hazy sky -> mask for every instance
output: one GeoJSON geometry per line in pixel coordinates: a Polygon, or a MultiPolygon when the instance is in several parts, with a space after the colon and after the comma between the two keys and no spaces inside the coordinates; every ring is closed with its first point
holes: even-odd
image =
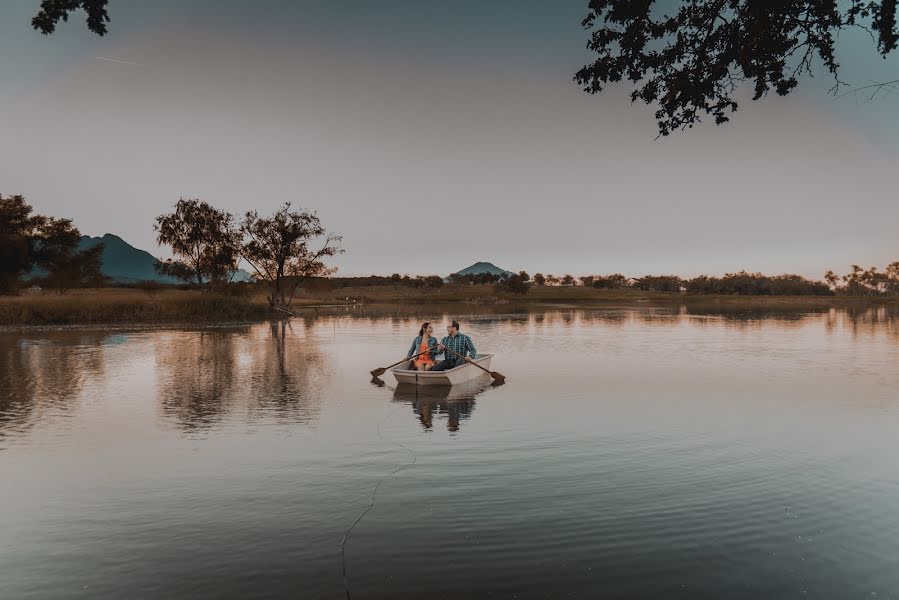
{"type": "MultiPolygon", "coordinates": [[[[335,260],[342,273],[447,273],[484,259],[509,269],[561,273],[719,273],[741,269],[821,275],[828,267],[844,271],[852,263],[881,266],[899,258],[899,203],[896,181],[899,153],[899,98],[863,104],[826,95],[831,80],[823,73],[789,98],[743,103],[729,126],[708,125],[658,141],[650,108],[628,104],[626,86],[597,97],[583,94],[570,77],[589,57],[580,23],[587,1],[352,1],[330,2],[111,0],[109,36],[90,35],[80,14],[46,38],[29,27],[39,0],[0,3],[0,193],[24,193],[39,212],[72,218],[84,234],[116,233],[134,245],[167,257],[156,245],[152,222],[180,197],[198,197],[230,211],[271,211],[285,201],[317,210],[325,226],[343,235],[346,253],[335,260]]],[[[899,58],[882,61],[864,33],[841,37],[842,80],[899,79],[899,58]]]]}

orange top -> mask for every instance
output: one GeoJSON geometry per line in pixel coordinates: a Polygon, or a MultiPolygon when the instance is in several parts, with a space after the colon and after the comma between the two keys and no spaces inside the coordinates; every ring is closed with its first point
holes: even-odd
{"type": "MultiPolygon", "coordinates": [[[[431,354],[426,353],[419,356],[414,362],[414,366],[427,365],[432,365],[436,363],[430,355],[431,354]]],[[[429,348],[428,344],[428,340],[427,336],[422,336],[422,340],[418,352],[427,352],[429,348]]]]}

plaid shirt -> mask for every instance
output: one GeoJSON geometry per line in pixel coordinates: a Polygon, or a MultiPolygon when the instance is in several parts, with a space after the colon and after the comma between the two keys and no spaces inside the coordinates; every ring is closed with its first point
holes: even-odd
{"type": "MultiPolygon", "coordinates": [[[[475,347],[470,337],[461,333],[457,333],[455,337],[447,336],[442,339],[441,343],[449,349],[454,351],[463,357],[466,356],[466,351],[473,359],[477,356],[475,347]]],[[[445,352],[445,358],[449,359],[458,357],[449,352],[445,352]]]]}

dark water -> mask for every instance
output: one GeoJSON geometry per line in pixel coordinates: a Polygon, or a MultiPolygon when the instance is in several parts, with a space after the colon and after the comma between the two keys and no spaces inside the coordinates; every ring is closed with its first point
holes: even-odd
{"type": "Polygon", "coordinates": [[[899,598],[899,316],[882,309],[850,312],[693,314],[688,311],[563,311],[462,317],[463,327],[509,382],[495,389],[483,383],[425,394],[370,382],[367,372],[403,356],[422,316],[388,317],[357,312],[219,330],[0,332],[0,598],[345,598],[344,565],[352,598],[899,598]],[[340,546],[347,530],[367,507],[379,482],[373,506],[340,546]]]}

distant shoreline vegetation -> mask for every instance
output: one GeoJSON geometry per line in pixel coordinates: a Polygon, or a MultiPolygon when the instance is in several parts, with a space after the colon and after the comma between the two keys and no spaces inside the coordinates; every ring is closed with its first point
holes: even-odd
{"type": "MultiPolygon", "coordinates": [[[[768,298],[780,306],[804,307],[858,301],[899,301],[899,260],[882,269],[856,267],[841,276],[829,270],[820,281],[790,274],[772,276],[742,271],[718,276],[647,275],[633,278],[620,274],[575,276],[507,271],[481,261],[446,278],[435,275],[376,275],[361,277],[337,277],[324,260],[340,253],[340,237],[324,229],[314,212],[293,209],[288,202],[268,218],[248,211],[239,223],[232,215],[195,199],[179,199],[174,211],[156,218],[158,242],[171,246],[175,259],[155,262],[156,273],[185,281],[182,285],[148,281],[115,284],[102,270],[104,243],[80,248],[81,235],[70,220],[34,214],[22,196],[0,196],[0,325],[34,325],[189,322],[206,323],[254,320],[293,313],[294,307],[391,303],[425,304],[430,303],[567,303],[581,305],[642,302],[668,304],[730,298],[736,303],[768,298]],[[253,269],[254,281],[233,281],[241,259],[253,269]]],[[[108,240],[128,246],[113,235],[108,240]]]]}
{"type": "Polygon", "coordinates": [[[884,297],[899,296],[899,261],[889,264],[883,272],[874,266],[866,270],[854,264],[850,273],[840,276],[829,270],[823,280],[812,280],[799,275],[787,274],[773,276],[743,271],[717,276],[702,275],[690,279],[674,275],[648,275],[640,277],[628,277],[622,274],[573,276],[536,273],[532,278],[526,271],[504,275],[488,273],[460,275],[454,274],[445,279],[435,275],[401,275],[397,273],[386,276],[312,278],[306,284],[306,288],[319,290],[350,288],[390,287],[404,287],[416,289],[439,289],[446,285],[464,286],[492,285],[497,292],[525,295],[536,289],[563,288],[582,288],[611,291],[628,290],[666,294],[689,295],[788,296],[841,296],[884,297]]]}

